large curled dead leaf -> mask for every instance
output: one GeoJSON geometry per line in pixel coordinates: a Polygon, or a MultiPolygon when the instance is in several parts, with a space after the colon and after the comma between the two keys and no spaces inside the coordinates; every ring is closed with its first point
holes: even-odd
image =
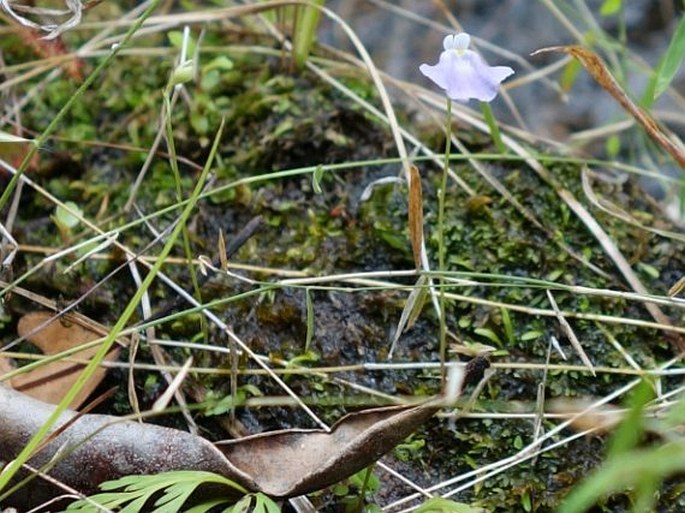
{"type": "Polygon", "coordinates": [[[441,408],[442,402],[438,399],[412,407],[402,406],[373,409],[347,415],[334,425],[331,431],[292,429],[262,434],[216,444],[230,461],[253,478],[259,490],[273,497],[291,497],[313,492],[338,482],[343,478],[353,474],[373,463],[407,437],[441,408]]]}
{"type": "MultiPolygon", "coordinates": [[[[58,317],[49,312],[34,312],[24,315],[19,321],[17,330],[20,336],[25,337],[46,355],[54,355],[80,346],[98,339],[106,334],[106,328],[83,317],[68,314],[58,317]]],[[[23,392],[30,396],[49,403],[57,404],[76,381],[87,362],[97,351],[98,347],[90,347],[74,353],[68,358],[56,360],[25,373],[18,374],[8,380],[10,386],[16,390],[23,392]],[[73,360],[85,362],[80,363],[73,360]]],[[[69,406],[78,409],[104,378],[106,369],[100,367],[82,388],[69,406]]],[[[0,372],[10,370],[12,366],[8,360],[0,358],[0,372]]],[[[118,357],[119,348],[115,346],[107,355],[106,360],[113,361],[118,357]]]]}
{"type": "MultiPolygon", "coordinates": [[[[113,416],[88,414],[77,417],[77,413],[68,410],[59,419],[56,425],[57,429],[68,423],[68,427],[58,434],[27,462],[33,468],[42,469],[54,480],[86,494],[96,493],[99,483],[132,474],[151,474],[172,470],[205,470],[232,477],[239,477],[241,482],[248,483],[250,478],[240,474],[210,442],[186,432],[154,425],[122,420],[113,416]]],[[[7,463],[15,457],[52,414],[55,407],[4,386],[0,386],[0,462],[7,463]]],[[[23,484],[7,498],[0,501],[3,505],[28,510],[65,493],[61,488],[49,481],[36,477],[31,481],[23,484]]],[[[16,475],[10,486],[30,475],[26,470],[16,475]]],[[[2,489],[0,496],[7,491],[2,489]]]]}
{"type": "MultiPolygon", "coordinates": [[[[367,467],[401,441],[435,413],[443,404],[441,398],[434,398],[419,405],[376,408],[346,415],[330,431],[293,429],[255,435],[214,445],[200,437],[178,430],[131,421],[112,416],[88,414],[80,416],[70,411],[63,414],[56,425],[53,437],[29,462],[30,467],[42,469],[55,480],[86,494],[95,493],[100,483],[133,474],[152,474],[173,470],[200,470],[218,473],[253,491],[259,491],[277,497],[292,497],[323,488],[367,467]]],[[[0,462],[7,462],[14,458],[54,411],[55,407],[4,386],[0,386],[0,462]]],[[[24,508],[33,507],[63,493],[55,484],[37,477],[31,482],[20,487],[7,498],[6,504],[24,508]]],[[[485,357],[477,357],[466,365],[464,382],[480,381],[489,363],[485,357]]],[[[26,471],[14,479],[28,476],[26,471]]]]}

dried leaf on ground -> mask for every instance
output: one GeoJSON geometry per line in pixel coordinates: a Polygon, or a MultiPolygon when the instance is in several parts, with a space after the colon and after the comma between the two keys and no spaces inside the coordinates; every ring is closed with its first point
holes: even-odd
{"type": "MultiPolygon", "coordinates": [[[[102,337],[107,330],[93,322],[89,325],[74,316],[68,315],[58,317],[49,312],[34,312],[23,316],[20,320],[17,329],[20,336],[25,337],[46,355],[54,355],[96,340],[102,337]]],[[[53,361],[22,374],[18,374],[9,380],[9,384],[16,390],[43,401],[54,404],[59,403],[66,393],[76,381],[86,364],[98,350],[96,346],[75,352],[69,357],[53,361]],[[86,363],[79,363],[73,360],[79,360],[86,363]]],[[[106,368],[99,368],[76,396],[70,407],[78,408],[95,389],[105,376],[106,368]]],[[[118,357],[119,348],[115,346],[107,355],[106,360],[113,361],[118,357]]],[[[3,365],[7,366],[7,360],[3,365]]]]}
{"type": "MultiPolygon", "coordinates": [[[[94,493],[100,483],[133,474],[151,474],[173,470],[200,470],[218,473],[255,492],[259,491],[277,497],[292,497],[326,487],[370,465],[400,442],[442,407],[444,400],[440,396],[415,406],[399,406],[376,408],[350,414],[342,418],[330,431],[293,429],[260,434],[214,445],[199,436],[173,429],[121,419],[115,416],[86,414],[74,419],[76,412],[68,411],[61,416],[54,429],[69,423],[68,427],[54,436],[28,463],[35,468],[43,468],[49,463],[51,477],[86,494],[94,493]]],[[[12,460],[52,414],[55,407],[4,386],[0,387],[0,461],[12,460]]],[[[26,507],[34,506],[59,494],[60,489],[48,481],[38,479],[21,487],[10,499],[10,504],[26,507]]],[[[486,357],[477,357],[466,365],[465,382],[479,381],[490,364],[486,357]]]]}

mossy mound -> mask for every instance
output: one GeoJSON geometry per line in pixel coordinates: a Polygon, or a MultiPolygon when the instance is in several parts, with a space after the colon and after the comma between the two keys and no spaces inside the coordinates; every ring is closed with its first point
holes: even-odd
{"type": "MultiPolygon", "coordinates": [[[[373,180],[399,174],[399,164],[368,163],[324,170],[318,192],[310,169],[285,174],[280,171],[337,163],[363,162],[395,156],[388,129],[339,92],[306,72],[293,74],[283,57],[229,51],[234,69],[222,73],[204,72],[173,111],[174,130],[184,192],[191,188],[220,120],[226,121],[213,183],[190,224],[192,254],[215,256],[219,230],[229,237],[259,214],[265,226],[231,260],[265,268],[248,276],[266,282],[274,280],[267,267],[316,275],[413,268],[407,233],[406,189],[397,185],[379,185],[368,201],[360,202],[361,191],[373,180]]],[[[533,309],[550,309],[545,286],[514,281],[518,277],[567,285],[626,290],[625,281],[592,234],[559,197],[557,190],[519,161],[486,163],[487,169],[546,229],[537,228],[468,165],[457,163],[454,168],[476,193],[470,197],[454,186],[448,190],[446,240],[449,270],[477,283],[451,287],[449,291],[466,297],[448,302],[447,325],[463,346],[478,342],[497,346],[494,363],[545,363],[551,335],[557,337],[573,365],[581,363],[554,317],[498,306],[502,303],[533,309]],[[564,248],[592,263],[599,273],[564,248]]],[[[155,136],[170,59],[125,57],[110,68],[67,119],[63,133],[70,141],[52,140],[31,177],[61,199],[75,202],[106,231],[138,219],[136,211],[122,211],[146,153],[127,146],[149,147],[155,136]]],[[[213,308],[255,352],[299,365],[334,366],[384,361],[408,292],[389,288],[309,290],[299,287],[265,287],[258,293],[213,308]],[[311,347],[305,348],[308,330],[312,330],[311,347]]],[[[534,419],[461,419],[453,429],[448,421],[436,418],[387,459],[419,484],[428,485],[507,457],[532,440],[534,419]]],[[[548,511],[602,458],[601,438],[580,438],[517,466],[465,492],[459,498],[494,511],[548,511]]],[[[685,263],[682,245],[648,232],[595,208],[583,195],[580,165],[551,161],[547,168],[559,183],[587,206],[655,294],[664,294],[676,280],[685,263]]],[[[439,391],[439,373],[434,370],[365,372],[349,370],[328,375],[291,375],[288,384],[330,422],[355,403],[372,404],[367,395],[346,387],[341,378],[392,395],[427,395],[439,391]]],[[[640,366],[652,367],[674,355],[664,332],[631,324],[570,317],[569,322],[590,359],[599,367],[626,368],[625,358],[607,341],[613,336],[640,366]]],[[[498,370],[488,383],[474,409],[479,413],[534,411],[543,369],[498,370]]],[[[23,286],[69,303],[122,262],[116,252],[110,260],[87,262],[67,276],[59,274],[69,262],[60,261],[29,276],[23,286]]],[[[630,375],[556,370],[545,373],[546,398],[601,396],[628,382],[630,375]]],[[[51,218],[53,206],[36,193],[24,193],[15,232],[20,244],[62,248],[51,218]]],[[[556,290],[553,295],[562,311],[651,321],[640,302],[556,290]]],[[[437,320],[429,302],[415,326],[401,337],[395,362],[435,362],[438,358],[437,320]]],[[[148,214],[176,203],[176,186],[165,155],[158,155],[136,198],[140,211],[148,214]]],[[[671,227],[630,179],[622,183],[596,182],[597,192],[612,199],[634,217],[663,230],[671,227]]],[[[129,297],[135,286],[127,274],[118,272],[82,304],[83,311],[104,323],[113,323],[124,304],[114,298],[129,297]]],[[[309,419],[295,408],[239,408],[238,418],[250,431],[310,425],[309,419]]],[[[228,343],[194,314],[157,327],[159,338],[192,339],[223,346],[228,343]]],[[[41,130],[74,88],[65,81],[53,81],[23,121],[30,129],[41,130]]],[[[436,188],[441,170],[422,164],[428,250],[435,255],[436,188]]],[[[254,291],[257,285],[215,275],[201,289],[203,302],[254,291]]],[[[155,373],[137,372],[142,409],[151,405],[161,388],[155,373]]],[[[265,376],[252,375],[239,380],[245,394],[283,395],[265,376]]],[[[154,236],[140,224],[121,233],[121,242],[142,249],[154,236]]],[[[230,391],[227,376],[195,377],[196,383],[220,398],[230,391]]],[[[212,353],[193,352],[198,365],[228,369],[231,362],[212,353]]],[[[43,255],[24,252],[14,265],[16,277],[38,263],[43,255]]],[[[389,480],[376,492],[388,501],[409,492],[389,480]]],[[[363,78],[346,80],[361,95],[375,102],[373,90],[363,78]]],[[[182,265],[164,269],[178,282],[190,288],[188,272],[182,265]]],[[[125,389],[107,407],[123,414],[127,409],[125,389]]],[[[202,419],[212,438],[226,437],[212,418],[202,419]]],[[[168,289],[158,285],[151,296],[163,306],[170,299],[168,289]]],[[[178,212],[172,210],[152,221],[158,229],[170,222],[178,212]]],[[[338,506],[335,494],[318,497],[321,505],[338,506]]],[[[16,315],[29,307],[17,301],[8,305],[16,315]]],[[[676,324],[683,321],[682,311],[666,311],[676,324]]],[[[486,152],[492,148],[474,143],[470,150],[486,152]]],[[[121,371],[109,382],[120,384],[125,372],[121,371]]],[[[553,350],[550,363],[564,363],[553,350]]],[[[74,240],[89,233],[84,230],[71,234],[74,240]]],[[[243,359],[240,368],[253,369],[254,365],[243,359]]],[[[181,361],[188,351],[171,352],[181,361]]],[[[624,497],[607,507],[622,507],[624,497]]],[[[672,512],[679,500],[670,498],[672,512]]],[[[175,256],[185,256],[180,244],[175,256]]]]}

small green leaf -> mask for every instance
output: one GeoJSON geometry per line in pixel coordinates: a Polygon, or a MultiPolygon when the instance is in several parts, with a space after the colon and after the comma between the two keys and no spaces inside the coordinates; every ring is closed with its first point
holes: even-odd
{"type": "Polygon", "coordinates": [[[489,329],[485,328],[476,328],[474,331],[476,334],[486,338],[500,347],[503,345],[498,335],[493,331],[489,329]]]}
{"type": "Polygon", "coordinates": [[[603,16],[608,16],[616,14],[621,9],[622,5],[622,0],[605,0],[600,9],[600,14],[603,16]]]}
{"type": "Polygon", "coordinates": [[[321,182],[324,172],[323,166],[317,166],[312,175],[312,183],[313,189],[316,194],[322,194],[321,182]]]}
{"type": "Polygon", "coordinates": [[[231,70],[233,67],[233,63],[230,59],[225,56],[218,56],[210,61],[210,62],[203,67],[203,71],[206,73],[210,71],[217,70],[231,70]]]}
{"type": "Polygon", "coordinates": [[[193,60],[189,60],[177,66],[173,71],[170,78],[170,86],[173,86],[191,81],[193,79],[194,69],[193,60]]]}
{"type": "Polygon", "coordinates": [[[536,339],[542,336],[544,332],[537,330],[530,330],[532,331],[525,332],[521,337],[521,341],[528,341],[536,339]]]}
{"type": "Polygon", "coordinates": [[[167,488],[165,494],[155,502],[156,509],[152,513],[176,513],[182,510],[183,505],[200,483],[198,480],[193,482],[178,482],[167,488]]]}
{"type": "Polygon", "coordinates": [[[570,91],[577,78],[582,67],[580,63],[576,60],[572,58],[564,68],[560,81],[560,85],[564,91],[570,91]]]}
{"type": "Polygon", "coordinates": [[[309,353],[314,334],[315,326],[314,308],[310,290],[308,287],[305,291],[306,317],[306,326],[305,349],[305,353],[309,353]]]}
{"type": "MultiPolygon", "coordinates": [[[[171,44],[174,48],[181,49],[183,45],[183,40],[184,36],[182,31],[170,31],[167,36],[171,44]]],[[[187,55],[190,56],[194,55],[195,52],[196,42],[192,37],[189,37],[188,40],[187,55]]]]}
{"type": "Polygon", "coordinates": [[[530,495],[530,492],[527,490],[522,494],[521,499],[521,503],[524,510],[524,511],[528,512],[532,511],[532,503],[530,495]]]}
{"type": "Polygon", "coordinates": [[[660,273],[658,269],[651,265],[642,262],[638,262],[637,266],[639,269],[650,277],[654,279],[658,279],[660,275],[660,273]]]}
{"type": "Polygon", "coordinates": [[[507,308],[502,307],[500,311],[501,311],[502,324],[506,337],[508,343],[513,344],[515,341],[513,326],[509,312],[507,308]]]}
{"type": "Polygon", "coordinates": [[[564,271],[564,269],[555,269],[551,271],[545,276],[545,280],[550,281],[556,281],[559,277],[563,275],[564,271]]]}
{"type": "Polygon", "coordinates": [[[55,222],[64,228],[71,229],[77,226],[80,222],[79,217],[82,217],[83,213],[81,209],[73,202],[67,202],[63,205],[67,208],[63,208],[61,205],[57,207],[55,215],[55,222]],[[73,215],[70,211],[74,212],[73,215]]]}
{"type": "MultiPolygon", "coordinates": [[[[187,509],[183,509],[184,513],[206,513],[210,511],[214,511],[217,506],[228,503],[227,499],[218,498],[216,499],[206,501],[187,509]]],[[[226,509],[223,511],[226,512],[230,510],[226,509]]]]}
{"type": "Polygon", "coordinates": [[[251,513],[266,513],[266,509],[264,503],[262,499],[262,496],[258,495],[255,495],[255,503],[254,508],[253,508],[251,513]]]}
{"type": "Polygon", "coordinates": [[[333,494],[339,497],[341,497],[346,496],[349,492],[349,486],[340,483],[335,485],[334,485],[332,489],[333,494]]]}
{"type": "Polygon", "coordinates": [[[250,508],[253,498],[253,494],[248,494],[240,499],[231,509],[231,513],[246,513],[250,508]]]}
{"type": "Polygon", "coordinates": [[[464,503],[460,503],[440,497],[434,497],[426,501],[414,511],[416,513],[483,513],[486,511],[481,508],[473,507],[464,503]]]}
{"type": "Polygon", "coordinates": [[[654,94],[654,98],[659,97],[669,86],[685,58],[685,16],[682,16],[675,32],[658,70],[656,84],[654,94]]]}
{"type": "Polygon", "coordinates": [[[280,513],[281,511],[280,507],[270,498],[264,494],[258,493],[257,495],[263,497],[263,501],[266,507],[266,509],[267,513],[280,513]]]}
{"type": "Polygon", "coordinates": [[[618,156],[620,152],[621,148],[621,141],[619,136],[614,134],[609,137],[606,141],[605,146],[605,152],[609,158],[614,158],[618,156]]]}
{"type": "Polygon", "coordinates": [[[466,317],[460,317],[458,321],[458,326],[463,329],[468,328],[471,324],[472,322],[470,318],[466,317]]]}

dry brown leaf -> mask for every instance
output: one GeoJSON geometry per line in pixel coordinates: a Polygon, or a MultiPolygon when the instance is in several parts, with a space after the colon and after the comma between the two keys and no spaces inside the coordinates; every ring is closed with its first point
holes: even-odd
{"type": "Polygon", "coordinates": [[[587,355],[571,326],[561,312],[551,291],[548,288],[546,291],[548,299],[562,330],[566,335],[568,339],[583,363],[590,371],[594,377],[596,375],[593,364],[587,355]]]}
{"type": "MultiPolygon", "coordinates": [[[[132,474],[152,474],[173,470],[203,470],[222,474],[243,482],[249,482],[249,478],[238,473],[218,450],[207,440],[184,431],[131,421],[124,421],[116,416],[86,414],[75,419],[77,413],[67,410],[58,420],[54,429],[71,422],[67,428],[56,436],[28,461],[33,468],[41,468],[51,464],[48,473],[54,479],[86,494],[97,493],[99,483],[132,474]]],[[[0,386],[0,461],[11,461],[22,449],[53,413],[55,406],[33,398],[4,386],[0,386]]],[[[51,482],[38,478],[25,484],[3,501],[3,505],[16,507],[25,512],[65,492],[51,482]]],[[[27,471],[22,471],[14,478],[15,482],[27,476],[27,471]]]]}
{"type": "MultiPolygon", "coordinates": [[[[293,429],[261,434],[214,445],[201,437],[173,429],[121,419],[113,416],[86,414],[74,419],[75,412],[67,411],[60,418],[55,428],[68,424],[66,428],[54,436],[28,463],[33,467],[41,468],[50,463],[49,476],[85,494],[92,494],[102,482],[133,474],[152,474],[173,470],[200,470],[218,473],[240,484],[251,491],[260,491],[276,497],[290,497],[317,490],[343,479],[373,463],[433,415],[444,403],[440,396],[419,405],[376,408],[347,415],[329,431],[293,429]]],[[[0,385],[0,461],[8,461],[14,458],[54,411],[54,406],[0,385]]],[[[8,499],[8,504],[25,508],[37,505],[61,493],[60,489],[48,481],[37,479],[22,487],[8,499]]],[[[477,357],[466,365],[465,382],[479,381],[490,364],[486,357],[477,357]]],[[[24,472],[14,479],[25,477],[24,472]]]]}
{"type": "MultiPolygon", "coordinates": [[[[96,331],[94,322],[89,326],[79,318],[68,314],[58,317],[49,312],[34,312],[23,316],[18,323],[18,332],[20,336],[25,337],[46,355],[56,354],[101,338],[106,331],[104,327],[96,331]]],[[[9,385],[16,390],[48,403],[57,404],[76,381],[86,364],[69,361],[76,359],[88,362],[98,350],[98,346],[78,351],[68,358],[54,361],[23,374],[19,374],[9,380],[9,385]]],[[[104,377],[106,369],[100,367],[79,392],[69,407],[78,408],[94,390],[104,377]]],[[[105,359],[113,362],[118,357],[119,348],[115,346],[108,354],[105,359]]]]}
{"type": "Polygon", "coordinates": [[[292,497],[316,491],[340,481],[344,477],[351,475],[368,466],[402,441],[441,408],[441,401],[437,400],[412,407],[403,406],[378,408],[347,415],[334,425],[331,431],[293,429],[267,433],[216,444],[217,448],[241,471],[251,476],[260,491],[275,497],[292,497]]]}
{"type": "Polygon", "coordinates": [[[423,212],[422,191],[421,178],[417,167],[411,164],[410,172],[408,206],[409,212],[409,230],[412,249],[415,265],[417,269],[421,269],[421,257],[423,237],[423,212]]]}
{"type": "Polygon", "coordinates": [[[675,136],[666,132],[649,113],[635,104],[612,75],[604,62],[595,52],[580,46],[557,46],[540,49],[530,55],[536,55],[544,53],[557,52],[568,54],[578,60],[603,89],[609,92],[621,106],[625,110],[641,125],[652,139],[669,153],[680,166],[685,170],[685,152],[682,145],[675,142],[675,136]]]}
{"type": "Polygon", "coordinates": [[[0,377],[14,370],[14,366],[11,363],[7,358],[0,357],[0,377]]]}

